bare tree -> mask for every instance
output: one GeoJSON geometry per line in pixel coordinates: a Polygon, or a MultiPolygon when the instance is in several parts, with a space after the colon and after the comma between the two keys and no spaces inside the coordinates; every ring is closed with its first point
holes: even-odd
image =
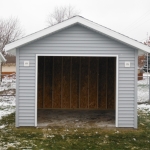
{"type": "Polygon", "coordinates": [[[81,13],[75,9],[75,7],[68,5],[70,6],[60,7],[55,7],[54,11],[52,12],[54,13],[52,13],[48,16],[47,21],[48,25],[49,25],[51,26],[61,22],[72,17],[76,15],[78,15],[81,13]]]}
{"type": "Polygon", "coordinates": [[[150,35],[149,38],[143,43],[146,45],[150,46],[150,35]]]}
{"type": "Polygon", "coordinates": [[[9,17],[11,18],[7,19],[0,19],[0,52],[3,52],[4,53],[3,47],[4,48],[6,44],[10,43],[19,38],[22,36],[23,36],[23,31],[20,27],[19,20],[16,18],[9,17]]]}

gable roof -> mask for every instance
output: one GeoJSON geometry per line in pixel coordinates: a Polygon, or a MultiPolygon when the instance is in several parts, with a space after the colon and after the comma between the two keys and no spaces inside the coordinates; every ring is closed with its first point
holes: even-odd
{"type": "Polygon", "coordinates": [[[138,50],[150,53],[150,47],[147,46],[142,43],[139,42],[126,36],[112,30],[98,24],[91,21],[80,16],[76,16],[53,26],[51,26],[40,31],[32,34],[6,45],[4,49],[9,52],[14,53],[17,47],[23,46],[24,45],[28,43],[43,37],[47,35],[57,31],[61,29],[63,29],[74,24],[79,23],[90,28],[95,30],[110,37],[122,42],[133,47],[137,48],[138,50]]]}

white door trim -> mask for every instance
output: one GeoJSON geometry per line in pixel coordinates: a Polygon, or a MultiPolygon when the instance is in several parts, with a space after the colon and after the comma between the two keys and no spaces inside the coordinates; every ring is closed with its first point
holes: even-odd
{"type": "Polygon", "coordinates": [[[37,77],[38,71],[38,56],[70,56],[75,57],[73,56],[78,57],[116,57],[116,110],[115,108],[116,112],[115,121],[115,126],[118,127],[118,55],[102,55],[96,54],[98,55],[93,54],[95,55],[91,54],[36,54],[36,58],[35,71],[36,69],[35,76],[35,126],[37,126],[37,84],[38,80],[37,82],[38,76],[37,77]]]}

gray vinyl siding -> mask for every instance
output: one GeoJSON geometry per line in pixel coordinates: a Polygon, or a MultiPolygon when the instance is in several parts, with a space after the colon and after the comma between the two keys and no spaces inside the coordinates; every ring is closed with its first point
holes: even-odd
{"type": "Polygon", "coordinates": [[[20,51],[17,53],[19,56],[17,64],[19,72],[17,80],[17,91],[18,103],[17,107],[18,111],[17,126],[35,126],[35,80],[36,72],[35,74],[36,65],[35,67],[36,61],[36,54],[61,54],[59,55],[69,54],[73,56],[76,54],[89,54],[114,55],[118,55],[119,62],[118,67],[118,110],[118,127],[136,127],[135,122],[136,118],[135,113],[135,100],[137,91],[136,90],[135,80],[136,76],[135,73],[137,65],[136,66],[135,62],[137,50],[133,48],[121,43],[90,29],[77,24],[77,25],[72,26],[65,29],[57,32],[21,47],[17,50],[20,51]],[[30,60],[30,67],[24,67],[22,63],[26,60],[30,60]],[[125,68],[124,66],[125,61],[131,61],[131,68],[125,68]]]}

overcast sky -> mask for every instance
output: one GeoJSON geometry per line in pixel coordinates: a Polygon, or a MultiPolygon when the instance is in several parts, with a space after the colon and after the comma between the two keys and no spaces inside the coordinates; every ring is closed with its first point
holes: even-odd
{"type": "Polygon", "coordinates": [[[27,35],[47,27],[47,16],[53,11],[56,6],[64,6],[69,5],[73,6],[80,11],[80,15],[86,18],[99,24],[121,33],[126,35],[139,41],[145,41],[148,35],[150,35],[150,0],[0,0],[0,18],[9,18],[10,16],[18,18],[24,30],[26,35],[27,35]]]}

